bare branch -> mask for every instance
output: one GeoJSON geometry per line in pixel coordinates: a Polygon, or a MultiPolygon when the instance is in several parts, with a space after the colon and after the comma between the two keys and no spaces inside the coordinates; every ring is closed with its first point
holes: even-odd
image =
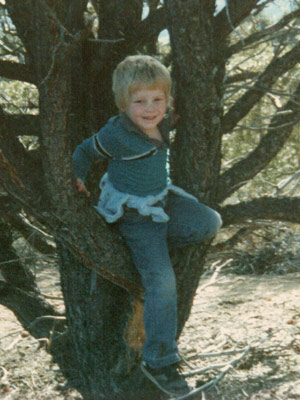
{"type": "Polygon", "coordinates": [[[185,395],[173,398],[170,400],[184,400],[193,396],[196,394],[213,387],[233,368],[254,348],[261,344],[271,337],[268,334],[266,337],[261,339],[258,341],[256,340],[250,343],[243,351],[241,355],[232,360],[227,363],[219,364],[200,369],[200,370],[193,371],[189,373],[183,374],[186,376],[192,376],[200,374],[205,372],[208,370],[221,370],[217,377],[204,384],[185,395]]]}
{"type": "Polygon", "coordinates": [[[297,171],[297,172],[280,182],[278,184],[276,187],[276,189],[273,194],[274,196],[278,195],[278,194],[295,180],[297,180],[296,181],[291,189],[290,189],[282,195],[286,195],[291,193],[291,192],[295,190],[298,185],[300,181],[300,171],[297,171]]]}
{"type": "Polygon", "coordinates": [[[248,233],[255,229],[256,228],[253,228],[249,227],[245,227],[241,228],[231,237],[227,240],[212,246],[210,251],[213,253],[218,253],[225,250],[232,249],[233,249],[235,245],[241,241],[248,233]]]}
{"type": "Polygon", "coordinates": [[[243,202],[233,205],[227,205],[220,210],[224,225],[225,226],[232,224],[241,223],[250,220],[274,220],[295,223],[300,223],[300,197],[282,197],[276,198],[264,196],[264,197],[259,198],[243,202]]]}
{"type": "MultiPolygon", "coordinates": [[[[7,171],[8,174],[11,180],[12,184],[16,186],[19,190],[23,190],[25,188],[17,172],[13,166],[12,166],[4,155],[1,149],[0,150],[0,164],[3,170],[7,171]]],[[[1,181],[1,175],[0,177],[0,183],[1,181]]]]}
{"type": "Polygon", "coordinates": [[[158,36],[161,31],[167,28],[167,15],[165,7],[161,7],[149,13],[148,17],[141,21],[134,30],[132,30],[130,34],[126,38],[128,41],[136,43],[138,38],[138,44],[146,43],[150,39],[158,36]]]}
{"type": "MultiPolygon", "coordinates": [[[[40,294],[24,290],[2,281],[0,284],[0,290],[1,294],[0,299],[0,303],[14,312],[15,315],[23,326],[30,332],[30,334],[37,338],[49,337],[53,327],[53,320],[49,319],[41,320],[39,324],[32,324],[32,321],[41,316],[46,315],[61,316],[61,313],[49,303],[45,301],[40,294]]],[[[65,323],[61,320],[61,331],[63,331],[65,323]]]]}
{"type": "Polygon", "coordinates": [[[275,157],[291,134],[295,125],[300,120],[300,106],[299,102],[300,94],[300,85],[299,83],[294,94],[288,102],[276,112],[269,125],[267,133],[262,138],[258,146],[246,158],[239,161],[230,169],[226,171],[221,175],[218,198],[221,201],[250,180],[259,172],[268,165],[269,162],[275,157]]]}
{"type": "Polygon", "coordinates": [[[224,117],[223,124],[223,133],[230,132],[242,118],[244,118],[253,107],[264,95],[272,86],[277,80],[281,76],[295,66],[300,61],[300,44],[297,44],[294,48],[279,58],[274,59],[260,76],[254,86],[250,89],[236,101],[235,105],[231,107],[224,117]]]}
{"type": "Polygon", "coordinates": [[[296,18],[300,16],[300,8],[288,14],[283,17],[276,23],[261,31],[253,33],[253,34],[231,46],[228,50],[227,57],[229,57],[234,54],[240,51],[247,46],[257,42],[260,40],[277,32],[282,28],[288,25],[289,22],[296,18]]]}
{"type": "Polygon", "coordinates": [[[10,114],[4,113],[5,125],[7,130],[11,135],[16,136],[28,135],[31,136],[40,136],[40,120],[38,115],[22,114],[10,114]]]}
{"type": "Polygon", "coordinates": [[[258,74],[257,72],[251,71],[243,71],[231,76],[230,76],[226,78],[225,84],[230,84],[238,82],[242,82],[246,80],[251,79],[257,78],[258,74]]]}
{"type": "Polygon", "coordinates": [[[228,9],[226,6],[215,18],[215,24],[216,40],[224,40],[232,31],[236,26],[240,24],[242,20],[246,18],[256,7],[259,0],[232,0],[228,2],[228,9]],[[227,16],[229,12],[230,16],[230,22],[227,16]]]}
{"type": "Polygon", "coordinates": [[[28,65],[9,61],[4,60],[0,60],[0,76],[10,79],[22,81],[34,84],[36,83],[34,73],[30,67],[28,65]]]}
{"type": "Polygon", "coordinates": [[[52,236],[48,235],[48,234],[32,224],[21,214],[9,213],[3,216],[3,219],[7,222],[23,236],[34,248],[43,254],[52,255],[56,253],[55,245],[54,245],[52,236]],[[48,243],[49,239],[53,244],[48,243]]]}

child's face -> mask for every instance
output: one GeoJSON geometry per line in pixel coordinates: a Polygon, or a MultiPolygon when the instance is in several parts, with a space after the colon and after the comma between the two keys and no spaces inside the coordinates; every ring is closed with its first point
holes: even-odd
{"type": "Polygon", "coordinates": [[[162,120],[166,112],[167,104],[167,99],[165,93],[162,89],[156,88],[142,88],[133,92],[126,107],[125,111],[131,120],[137,125],[140,130],[149,136],[155,135],[158,129],[157,126],[162,120]]]}

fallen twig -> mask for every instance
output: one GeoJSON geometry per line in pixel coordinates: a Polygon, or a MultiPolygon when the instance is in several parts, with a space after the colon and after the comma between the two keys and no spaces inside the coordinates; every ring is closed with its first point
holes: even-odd
{"type": "Polygon", "coordinates": [[[10,350],[18,343],[23,339],[21,338],[23,337],[19,336],[13,340],[9,345],[4,348],[4,351],[8,351],[10,350]]]}
{"type": "Polygon", "coordinates": [[[39,322],[45,320],[49,319],[57,321],[58,320],[66,321],[66,317],[62,316],[46,315],[43,316],[37,318],[31,323],[29,325],[27,328],[27,329],[31,328],[39,322]]]}
{"type": "Polygon", "coordinates": [[[214,271],[211,277],[208,282],[204,284],[198,288],[198,292],[200,292],[204,290],[206,288],[222,280],[224,278],[222,277],[218,279],[217,279],[222,268],[229,264],[232,260],[233,259],[228,259],[230,260],[226,260],[223,264],[219,265],[219,261],[215,262],[212,267],[214,270],[214,271]]]}
{"type": "Polygon", "coordinates": [[[267,336],[263,338],[258,341],[256,340],[252,342],[245,348],[243,350],[242,354],[238,357],[231,361],[226,364],[222,364],[217,368],[217,365],[210,367],[212,368],[208,367],[205,369],[192,371],[184,376],[191,376],[196,375],[201,373],[205,370],[213,368],[213,369],[218,369],[222,368],[222,369],[218,376],[199,387],[194,389],[187,394],[179,397],[174,397],[169,400],[184,400],[197,394],[209,388],[213,387],[237,364],[247,355],[257,342],[259,346],[261,344],[269,339],[272,335],[268,334],[267,336]]]}
{"type": "Polygon", "coordinates": [[[11,332],[1,337],[0,336],[0,341],[6,338],[15,334],[21,333],[25,331],[25,329],[18,329],[18,330],[11,332]]]}
{"type": "Polygon", "coordinates": [[[2,369],[3,375],[0,380],[0,381],[2,384],[6,384],[8,382],[7,378],[8,372],[3,366],[0,366],[1,371],[2,369]]]}
{"type": "Polygon", "coordinates": [[[227,366],[229,364],[227,363],[223,363],[221,364],[217,364],[208,366],[201,369],[193,370],[189,372],[184,373],[183,375],[186,377],[190,377],[195,375],[199,375],[204,373],[209,370],[219,370],[222,368],[227,366]]]}
{"type": "Polygon", "coordinates": [[[64,298],[59,296],[53,296],[42,293],[42,296],[47,299],[58,300],[64,301],[64,298]]]}

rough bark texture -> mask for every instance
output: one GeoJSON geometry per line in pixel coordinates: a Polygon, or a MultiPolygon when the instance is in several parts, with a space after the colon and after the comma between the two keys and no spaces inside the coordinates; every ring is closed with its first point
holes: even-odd
{"type": "Polygon", "coordinates": [[[218,57],[220,49],[214,39],[214,14],[215,1],[206,1],[200,2],[191,0],[186,2],[178,1],[167,1],[168,11],[170,16],[169,25],[174,60],[173,69],[173,76],[176,83],[176,111],[182,116],[179,121],[174,148],[173,177],[176,182],[203,200],[212,203],[215,198],[215,188],[220,166],[221,120],[222,114],[221,101],[223,93],[222,86],[222,81],[224,74],[224,66],[222,57],[218,57]],[[194,115],[198,115],[195,121],[194,115]]]}
{"type": "MultiPolygon", "coordinates": [[[[152,2],[151,14],[141,22],[142,0],[92,1],[101,21],[97,42],[83,22],[83,13],[88,2],[84,0],[47,1],[23,0],[6,0],[7,8],[26,50],[27,65],[21,66],[0,62],[0,73],[9,78],[19,78],[37,85],[39,92],[39,116],[23,116],[9,115],[0,109],[0,181],[3,188],[13,201],[8,205],[10,212],[18,212],[20,207],[46,227],[57,243],[63,292],[65,298],[68,333],[57,339],[50,349],[66,375],[88,400],[109,399],[159,399],[164,397],[144,381],[138,367],[144,336],[142,321],[143,293],[139,278],[131,263],[127,249],[115,229],[107,226],[88,201],[76,193],[72,168],[71,153],[77,143],[97,129],[115,112],[111,91],[111,73],[117,63],[126,55],[142,51],[167,24],[170,32],[173,57],[172,73],[176,86],[176,108],[180,115],[171,163],[173,181],[214,207],[244,179],[244,172],[237,168],[223,176],[225,187],[220,190],[221,134],[239,121],[260,98],[257,87],[250,89],[240,107],[229,109],[222,128],[223,86],[226,57],[226,37],[233,29],[224,10],[215,18],[215,0],[167,0],[163,8],[155,9],[159,2],[152,2]],[[21,133],[38,135],[41,146],[38,154],[26,152],[16,137],[21,133]]],[[[209,244],[179,251],[179,262],[175,265],[179,296],[179,335],[188,317],[209,244]]],[[[6,278],[0,287],[0,301],[12,309],[28,329],[36,318],[51,312],[31,287],[18,287],[18,281],[10,285],[11,270],[3,268],[6,278]],[[31,313],[21,309],[21,297],[32,304],[31,313]]],[[[224,224],[263,217],[292,221],[291,204],[294,210],[299,208],[300,199],[261,199],[263,200],[224,208],[224,224]]],[[[299,44],[293,50],[274,62],[257,80],[270,86],[276,78],[293,66],[299,59],[299,44]]],[[[233,24],[237,25],[256,7],[258,0],[233,0],[228,2],[233,24]]],[[[292,114],[286,122],[296,123],[299,112],[297,103],[285,105],[291,106],[292,114]]],[[[280,132],[273,153],[277,151],[290,132],[280,132]]],[[[49,335],[53,324],[45,321],[43,334],[49,335]]],[[[265,150],[269,135],[256,151],[265,150]]],[[[3,222],[17,225],[16,220],[6,218],[3,222]]],[[[275,115],[272,127],[281,122],[275,115]]],[[[96,191],[92,184],[93,198],[96,191]]],[[[3,259],[13,256],[6,254],[3,259]]]]}
{"type": "MultiPolygon", "coordinates": [[[[207,203],[213,205],[215,198],[215,190],[217,186],[220,164],[221,124],[222,109],[221,105],[222,93],[222,81],[224,73],[223,57],[218,57],[220,50],[214,38],[215,33],[214,24],[215,1],[194,1],[168,0],[167,5],[169,17],[169,26],[173,55],[173,77],[176,84],[176,112],[181,116],[177,128],[175,141],[173,147],[172,171],[174,182],[207,203]]],[[[183,326],[189,314],[193,297],[202,273],[204,257],[207,247],[203,245],[201,250],[191,249],[186,250],[177,269],[177,283],[179,295],[179,329],[183,326]]]]}
{"type": "MultiPolygon", "coordinates": [[[[131,396],[129,388],[138,387],[142,378],[141,374],[128,373],[136,368],[136,353],[141,347],[131,350],[126,341],[132,318],[132,310],[137,310],[129,291],[140,297],[142,293],[137,276],[132,267],[126,267],[133,272],[126,277],[126,268],[122,278],[113,272],[115,266],[118,270],[125,262],[130,265],[126,251],[116,232],[107,228],[102,219],[84,202],[85,208],[80,207],[75,190],[71,159],[72,137],[79,138],[83,136],[80,130],[84,130],[84,119],[77,112],[80,97],[86,94],[77,83],[80,76],[84,76],[80,47],[75,45],[67,32],[59,24],[68,13],[55,10],[60,22],[54,18],[46,3],[42,7],[35,2],[26,1],[20,7],[13,1],[9,1],[8,7],[20,34],[32,55],[39,89],[42,157],[48,211],[44,214],[53,229],[52,233],[57,240],[60,258],[61,278],[66,305],[69,330],[74,354],[76,361],[73,365],[72,381],[76,383],[86,399],[121,398],[123,392],[131,396]],[[99,270],[106,279],[97,276],[86,266],[99,270]],[[29,33],[26,27],[24,21],[29,23],[32,29],[29,33]],[[104,271],[105,264],[110,268],[110,272],[104,271]],[[107,278],[118,285],[110,283],[107,278]],[[126,291],[118,286],[126,287],[126,291]]],[[[9,168],[9,175],[17,175],[21,192],[22,183],[17,171],[9,168]]],[[[65,360],[58,360],[65,371],[65,360]]],[[[69,6],[70,10],[74,5],[73,1],[69,6]]]]}

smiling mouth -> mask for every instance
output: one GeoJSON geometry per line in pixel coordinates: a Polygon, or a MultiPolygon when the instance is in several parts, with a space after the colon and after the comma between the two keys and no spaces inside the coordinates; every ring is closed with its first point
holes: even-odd
{"type": "Polygon", "coordinates": [[[143,117],[143,119],[150,121],[157,119],[156,118],[156,116],[149,116],[147,117],[143,117]]]}

